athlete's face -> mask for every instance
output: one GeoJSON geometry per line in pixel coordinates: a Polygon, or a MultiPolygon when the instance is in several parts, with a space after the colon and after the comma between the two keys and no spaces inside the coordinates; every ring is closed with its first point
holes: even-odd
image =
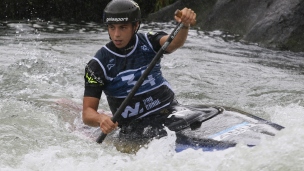
{"type": "Polygon", "coordinates": [[[111,38],[111,39],[117,48],[122,48],[126,46],[128,46],[127,45],[131,39],[137,28],[137,25],[135,26],[132,25],[132,23],[124,23],[122,24],[109,24],[108,27],[108,31],[111,38]]]}

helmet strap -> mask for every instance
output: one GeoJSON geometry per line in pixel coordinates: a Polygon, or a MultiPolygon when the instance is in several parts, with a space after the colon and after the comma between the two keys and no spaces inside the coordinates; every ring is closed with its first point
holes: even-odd
{"type": "Polygon", "coordinates": [[[131,23],[134,25],[132,26],[136,26],[137,22],[138,24],[138,26],[135,32],[133,33],[136,34],[137,33],[140,27],[140,21],[135,22],[131,23]]]}

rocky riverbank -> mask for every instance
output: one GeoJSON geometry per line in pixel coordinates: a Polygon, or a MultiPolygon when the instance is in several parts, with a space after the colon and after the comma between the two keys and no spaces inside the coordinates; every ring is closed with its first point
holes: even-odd
{"type": "Polygon", "coordinates": [[[283,50],[288,50],[297,52],[304,51],[304,0],[264,0],[260,1],[252,0],[179,0],[173,4],[164,8],[161,10],[148,16],[148,20],[159,21],[169,21],[173,19],[173,16],[167,14],[174,14],[175,9],[181,9],[184,7],[188,7],[194,10],[197,14],[197,23],[196,27],[206,31],[219,30],[233,34],[239,34],[242,41],[257,43],[261,46],[283,50]]]}

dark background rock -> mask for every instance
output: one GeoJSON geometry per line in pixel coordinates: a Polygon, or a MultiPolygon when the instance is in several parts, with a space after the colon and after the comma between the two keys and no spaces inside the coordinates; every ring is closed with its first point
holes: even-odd
{"type": "Polygon", "coordinates": [[[304,0],[199,0],[180,0],[169,6],[168,6],[157,12],[149,15],[148,20],[165,21],[173,20],[173,16],[175,9],[181,9],[184,7],[188,7],[194,10],[197,14],[197,27],[205,31],[220,30],[224,32],[228,32],[231,34],[239,34],[243,41],[258,43],[259,45],[270,48],[274,48],[282,50],[300,51],[304,51],[304,0]]]}
{"type": "Polygon", "coordinates": [[[265,13],[263,14],[262,18],[257,21],[248,31],[244,38],[246,40],[256,42],[272,47],[277,47],[284,50],[304,51],[304,0],[291,0],[287,1],[283,0],[275,0],[267,9],[265,13]]]}
{"type": "Polygon", "coordinates": [[[166,22],[174,19],[174,14],[177,9],[182,9],[185,7],[187,7],[193,9],[197,14],[197,22],[198,26],[205,21],[208,16],[212,10],[217,0],[179,0],[174,3],[170,5],[165,7],[158,11],[154,13],[149,14],[147,20],[150,21],[157,21],[166,22]]]}

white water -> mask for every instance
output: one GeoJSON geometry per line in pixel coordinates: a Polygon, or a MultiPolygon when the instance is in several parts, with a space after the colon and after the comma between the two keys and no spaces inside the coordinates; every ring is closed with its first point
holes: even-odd
{"type": "MultiPolygon", "coordinates": [[[[240,144],[236,147],[224,151],[204,152],[190,149],[179,153],[174,152],[174,133],[170,133],[169,137],[153,141],[147,148],[143,148],[136,154],[125,154],[116,150],[109,140],[100,145],[95,143],[96,129],[86,127],[82,124],[80,107],[83,94],[83,74],[85,65],[100,47],[108,41],[108,35],[102,28],[92,22],[81,25],[72,25],[64,23],[29,22],[12,22],[0,24],[0,84],[1,88],[0,119],[0,170],[6,171],[59,170],[133,170],[174,170],[191,171],[198,170],[225,171],[248,170],[257,171],[287,170],[300,171],[304,169],[304,124],[304,104],[303,100],[304,70],[303,53],[297,53],[274,51],[253,45],[246,45],[232,41],[228,42],[223,41],[221,32],[204,33],[192,30],[184,47],[173,54],[165,56],[162,61],[163,73],[171,84],[176,93],[178,100],[184,104],[213,104],[232,107],[243,110],[286,127],[276,136],[270,139],[263,139],[261,145],[251,148],[240,144]]],[[[100,106],[107,110],[104,96],[100,106]]],[[[144,26],[143,31],[151,30],[152,27],[144,26]]],[[[170,31],[170,27],[166,26],[165,30],[170,31]]]]}

